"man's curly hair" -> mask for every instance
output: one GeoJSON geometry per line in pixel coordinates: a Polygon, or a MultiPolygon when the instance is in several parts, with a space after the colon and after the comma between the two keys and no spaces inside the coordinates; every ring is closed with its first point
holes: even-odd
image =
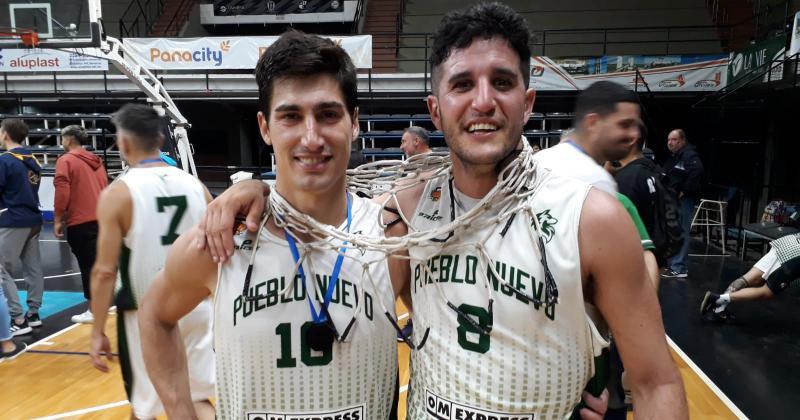
{"type": "Polygon", "coordinates": [[[450,12],[443,17],[434,35],[434,42],[430,59],[433,92],[436,92],[441,78],[439,67],[455,50],[469,47],[475,39],[485,39],[500,38],[506,40],[511,48],[518,54],[520,61],[520,68],[526,89],[529,83],[530,75],[530,61],[531,55],[528,43],[530,37],[530,33],[525,20],[521,15],[507,5],[495,2],[489,3],[479,3],[468,8],[450,12]]]}

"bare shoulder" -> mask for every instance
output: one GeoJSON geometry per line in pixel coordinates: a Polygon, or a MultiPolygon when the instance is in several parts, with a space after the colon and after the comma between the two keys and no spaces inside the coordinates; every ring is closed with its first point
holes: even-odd
{"type": "Polygon", "coordinates": [[[122,182],[114,182],[102,190],[97,203],[97,211],[98,221],[102,222],[103,219],[116,218],[131,212],[132,200],[130,192],[127,186],[122,182]]]}
{"type": "Polygon", "coordinates": [[[583,227],[585,221],[587,226],[593,226],[599,224],[612,223],[620,221],[620,215],[627,214],[617,198],[605,192],[592,187],[586,197],[581,213],[581,226],[583,227]]]}
{"type": "Polygon", "coordinates": [[[180,235],[170,247],[164,269],[165,275],[171,282],[179,284],[194,285],[202,284],[210,290],[213,290],[217,269],[217,265],[212,259],[207,247],[199,248],[196,244],[198,239],[204,236],[204,232],[195,226],[180,235]]]}
{"type": "Polygon", "coordinates": [[[130,202],[131,198],[130,190],[124,182],[113,182],[104,189],[101,192],[99,199],[99,204],[111,206],[120,205],[119,201],[130,202]]]}

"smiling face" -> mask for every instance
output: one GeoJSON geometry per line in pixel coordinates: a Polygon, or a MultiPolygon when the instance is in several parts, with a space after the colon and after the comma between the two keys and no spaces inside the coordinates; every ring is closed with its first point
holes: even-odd
{"type": "Polygon", "coordinates": [[[358,133],[357,114],[352,116],[347,111],[341,88],[333,76],[324,74],[309,76],[276,79],[269,107],[269,120],[262,112],[258,112],[258,123],[265,142],[273,147],[276,159],[277,173],[276,189],[285,197],[298,193],[327,194],[341,194],[345,187],[345,174],[350,153],[350,144],[358,133]]]}
{"type": "Polygon", "coordinates": [[[427,100],[432,120],[438,129],[443,131],[453,159],[466,168],[484,165],[496,165],[516,147],[533,105],[535,92],[524,85],[519,56],[509,47],[508,42],[500,38],[476,39],[466,48],[454,50],[437,70],[439,78],[436,91],[427,100]]]}

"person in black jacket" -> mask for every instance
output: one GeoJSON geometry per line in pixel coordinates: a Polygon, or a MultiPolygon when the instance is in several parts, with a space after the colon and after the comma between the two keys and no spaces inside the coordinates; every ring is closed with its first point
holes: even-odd
{"type": "Polygon", "coordinates": [[[686,260],[690,239],[689,231],[695,207],[699,201],[701,185],[704,174],[704,168],[694,145],[688,143],[685,132],[681,129],[674,129],[669,133],[667,146],[671,153],[663,167],[665,171],[665,184],[678,192],[681,203],[681,213],[684,236],[684,242],[681,249],[669,262],[669,269],[661,276],[671,278],[684,278],[688,276],[688,271],[686,260]]]}
{"type": "MultiPolygon", "coordinates": [[[[654,161],[644,156],[643,149],[647,134],[647,130],[644,124],[640,124],[640,136],[635,143],[631,144],[628,154],[619,161],[620,166],[614,171],[614,178],[618,185],[619,193],[623,194],[629,198],[636,208],[647,231],[651,236],[654,231],[655,217],[655,178],[663,171],[654,161]]],[[[660,267],[665,267],[667,262],[656,255],[660,267]]]]}

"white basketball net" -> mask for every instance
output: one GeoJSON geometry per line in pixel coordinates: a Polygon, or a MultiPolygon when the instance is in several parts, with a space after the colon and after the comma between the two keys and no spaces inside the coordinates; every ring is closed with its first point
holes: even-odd
{"type": "MultiPolygon", "coordinates": [[[[321,223],[294,208],[274,190],[270,192],[268,208],[257,237],[272,214],[278,228],[284,228],[296,237],[301,234],[311,239],[297,245],[301,254],[295,266],[295,272],[311,250],[325,250],[339,253],[342,247],[377,252],[378,257],[366,262],[362,252],[345,252],[345,257],[356,261],[363,267],[363,275],[375,286],[369,270],[369,265],[384,262],[388,256],[413,260],[407,253],[409,248],[439,246],[438,251],[459,249],[474,252],[478,257],[479,265],[488,294],[490,311],[493,299],[487,271],[521,297],[538,304],[556,305],[559,293],[547,266],[540,224],[530,203],[542,177],[527,141],[521,141],[522,147],[517,157],[500,171],[497,184],[470,210],[431,230],[419,230],[414,227],[409,216],[402,213],[397,194],[438,177],[452,178],[450,156],[434,155],[419,155],[404,161],[380,161],[366,164],[348,172],[348,186],[351,191],[369,195],[382,194],[382,209],[391,208],[408,227],[408,233],[401,237],[377,237],[348,232],[333,226],[321,223]],[[517,289],[496,272],[494,262],[483,245],[490,235],[508,228],[513,218],[527,215],[534,227],[534,241],[539,243],[539,249],[535,250],[545,269],[545,300],[540,300],[517,289]],[[467,242],[461,239],[467,232],[484,231],[488,234],[478,242],[467,242]]],[[[429,276],[433,277],[429,267],[423,260],[418,261],[429,276]]],[[[444,295],[439,282],[435,282],[443,299],[452,307],[444,295]]],[[[378,299],[383,309],[387,313],[386,304],[378,299]]],[[[280,293],[290,293],[289,287],[280,293]]],[[[384,219],[379,224],[385,227],[384,219]]]]}

